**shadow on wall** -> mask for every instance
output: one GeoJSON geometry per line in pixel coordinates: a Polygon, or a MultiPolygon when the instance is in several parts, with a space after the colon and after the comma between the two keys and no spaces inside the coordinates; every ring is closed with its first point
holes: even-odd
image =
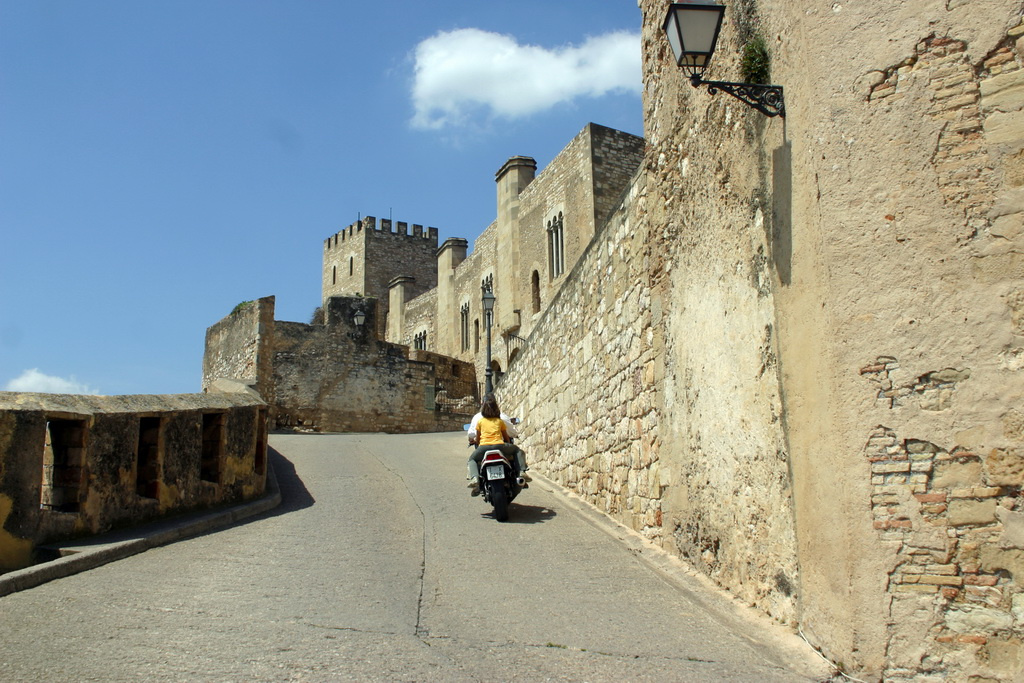
{"type": "Polygon", "coordinates": [[[782,285],[787,286],[791,283],[792,271],[792,145],[788,141],[773,151],[773,203],[770,241],[773,261],[782,285]]]}

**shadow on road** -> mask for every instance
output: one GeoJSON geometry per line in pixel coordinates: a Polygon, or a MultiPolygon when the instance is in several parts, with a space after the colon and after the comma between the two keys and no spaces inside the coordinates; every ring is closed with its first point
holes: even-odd
{"type": "MultiPolygon", "coordinates": [[[[508,521],[505,523],[516,524],[536,524],[545,522],[555,517],[557,512],[549,508],[541,506],[524,505],[516,503],[512,503],[509,507],[508,512],[508,521]]],[[[493,518],[493,508],[487,512],[482,514],[482,516],[493,518]]]]}
{"type": "Polygon", "coordinates": [[[310,507],[315,504],[315,500],[307,489],[290,461],[273,447],[267,447],[268,457],[277,479],[281,494],[281,504],[273,510],[268,512],[266,516],[274,516],[297,511],[310,507]]]}

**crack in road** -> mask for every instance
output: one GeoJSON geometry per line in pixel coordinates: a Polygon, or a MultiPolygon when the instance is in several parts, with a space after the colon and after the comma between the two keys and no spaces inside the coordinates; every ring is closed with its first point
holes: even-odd
{"type": "Polygon", "coordinates": [[[426,515],[400,471],[388,465],[377,452],[366,448],[367,453],[375,458],[380,465],[401,481],[410,499],[419,513],[421,518],[422,538],[420,571],[418,579],[418,590],[416,614],[414,629],[414,636],[420,639],[427,636],[428,632],[421,625],[423,610],[425,583],[427,546],[427,532],[426,515]]]}

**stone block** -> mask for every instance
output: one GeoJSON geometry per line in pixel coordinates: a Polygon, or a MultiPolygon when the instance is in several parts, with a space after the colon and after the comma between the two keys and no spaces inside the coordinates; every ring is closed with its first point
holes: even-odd
{"type": "Polygon", "coordinates": [[[989,78],[981,82],[980,87],[982,108],[988,111],[1000,111],[1007,112],[1020,110],[1024,105],[1024,71],[1013,71],[989,78]]]}
{"type": "MultiPolygon", "coordinates": [[[[1018,213],[1009,215],[1001,216],[994,221],[990,230],[992,235],[1010,240],[1016,240],[1024,231],[1024,213],[1018,213]]],[[[1024,161],[1024,153],[1020,156],[1024,161]]],[[[1024,177],[1024,169],[1022,169],[1022,177],[1024,177]]]]}
{"type": "Polygon", "coordinates": [[[987,572],[995,572],[1001,570],[1009,571],[1016,581],[1020,582],[1024,577],[1024,550],[1013,548],[1009,549],[999,548],[992,544],[987,544],[978,549],[978,557],[981,568],[987,572]]]}
{"type": "Polygon", "coordinates": [[[1006,450],[1002,449],[993,449],[985,459],[984,466],[985,478],[988,483],[997,486],[1019,487],[1024,485],[1024,454],[1015,449],[1006,450]]]}
{"type": "Polygon", "coordinates": [[[1013,624],[1013,616],[1008,612],[992,608],[970,605],[963,605],[947,611],[945,617],[946,626],[951,630],[960,634],[989,634],[997,631],[1011,628],[1013,624]]]}
{"type": "Polygon", "coordinates": [[[984,647],[984,655],[986,660],[987,668],[1003,677],[1009,677],[1020,672],[1021,662],[1022,643],[1020,639],[1013,638],[1009,639],[990,639],[984,647]]]}
{"type": "Polygon", "coordinates": [[[995,500],[978,501],[967,499],[955,499],[948,504],[948,522],[950,526],[958,526],[994,523],[997,505],[995,500]]]}
{"type": "Polygon", "coordinates": [[[982,465],[979,461],[960,461],[937,462],[932,483],[933,489],[948,488],[960,488],[974,486],[981,481],[982,465]]]}
{"type": "MultiPolygon", "coordinates": [[[[1013,154],[1024,148],[1024,109],[1010,112],[996,112],[987,117],[984,123],[985,140],[990,149],[996,148],[1004,154],[1013,154]]],[[[1020,96],[1024,96],[1023,91],[1020,96]]]]}
{"type": "Polygon", "coordinates": [[[996,516],[1003,525],[1004,529],[999,543],[1002,548],[1013,548],[1024,549],[1024,513],[1011,511],[999,506],[996,511],[996,516]]]}

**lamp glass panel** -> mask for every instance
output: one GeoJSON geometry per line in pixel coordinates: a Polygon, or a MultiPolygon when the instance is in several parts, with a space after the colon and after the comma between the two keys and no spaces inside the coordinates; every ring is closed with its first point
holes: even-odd
{"type": "Polygon", "coordinates": [[[722,12],[714,8],[705,9],[687,8],[676,11],[676,15],[679,25],[682,45],[685,53],[696,53],[703,56],[702,64],[706,64],[714,49],[718,31],[718,27],[721,20],[722,12]]]}
{"type": "Polygon", "coordinates": [[[675,11],[670,11],[665,26],[665,30],[671,47],[675,56],[677,64],[682,64],[683,60],[682,45],[678,28],[677,15],[675,11]]]}

